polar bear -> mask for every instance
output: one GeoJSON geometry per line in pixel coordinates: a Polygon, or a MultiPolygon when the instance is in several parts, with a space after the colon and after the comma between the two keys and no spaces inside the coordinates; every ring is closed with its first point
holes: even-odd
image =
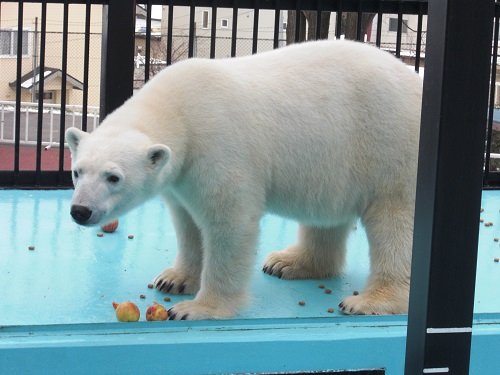
{"type": "Polygon", "coordinates": [[[177,63],[163,70],[112,114],[91,135],[72,127],[67,130],[66,139],[72,154],[72,171],[75,188],[71,208],[72,218],[81,225],[100,225],[119,216],[159,193],[171,211],[178,242],[175,264],[156,277],[153,286],[164,292],[195,295],[194,299],[178,303],[171,309],[171,319],[209,319],[233,317],[245,301],[256,254],[260,217],[267,211],[300,222],[297,244],[269,255],[263,267],[265,273],[286,279],[328,278],[341,274],[345,262],[346,240],[354,222],[360,218],[366,230],[370,248],[371,272],[366,288],[358,295],[346,297],[339,306],[346,314],[385,314],[406,312],[408,303],[422,84],[419,76],[393,56],[372,46],[350,41],[320,41],[299,44],[251,56],[217,60],[193,59],[177,63]]]}

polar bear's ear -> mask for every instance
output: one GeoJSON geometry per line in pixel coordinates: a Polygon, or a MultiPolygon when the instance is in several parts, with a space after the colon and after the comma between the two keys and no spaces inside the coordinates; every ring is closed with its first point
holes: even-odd
{"type": "Polygon", "coordinates": [[[147,155],[148,161],[150,166],[154,168],[154,169],[163,167],[168,161],[170,157],[171,152],[170,148],[165,145],[160,144],[156,144],[149,147],[147,151],[147,155]]]}
{"type": "Polygon", "coordinates": [[[84,137],[88,136],[88,133],[82,131],[74,127],[71,127],[66,130],[65,135],[65,139],[69,146],[71,153],[76,153],[79,144],[84,137]]]}

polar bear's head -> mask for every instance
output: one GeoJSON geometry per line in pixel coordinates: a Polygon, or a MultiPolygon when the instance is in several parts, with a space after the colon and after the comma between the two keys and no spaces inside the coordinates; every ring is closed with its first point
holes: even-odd
{"type": "Polygon", "coordinates": [[[159,144],[153,144],[149,138],[138,131],[128,130],[116,134],[116,128],[106,129],[106,125],[101,127],[91,134],[86,133],[75,128],[69,128],[65,134],[72,156],[72,176],[75,189],[71,206],[71,215],[78,224],[85,225],[99,225],[116,218],[147,200],[158,192],[162,173],[170,158],[171,151],[167,146],[159,144]]]}

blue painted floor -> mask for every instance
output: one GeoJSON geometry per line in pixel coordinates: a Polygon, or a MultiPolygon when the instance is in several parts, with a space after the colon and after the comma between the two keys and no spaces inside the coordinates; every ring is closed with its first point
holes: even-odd
{"type": "MultiPolygon", "coordinates": [[[[0,190],[0,301],[0,326],[54,324],[116,322],[111,301],[132,300],[138,304],[144,321],[146,307],[156,300],[168,306],[188,297],[170,295],[172,302],[163,302],[165,294],[147,288],[147,284],[163,269],[173,263],[176,249],[176,238],[168,213],[160,199],[155,199],[121,218],[118,231],[98,237],[99,228],[82,228],[71,220],[69,213],[71,190],[40,191],[32,190],[0,190]],[[127,237],[133,233],[133,240],[127,237]],[[139,299],[142,293],[146,299],[139,299]]],[[[337,305],[343,297],[363,288],[369,269],[368,246],[365,234],[361,227],[353,231],[349,240],[348,264],[344,277],[328,280],[286,281],[263,274],[261,268],[266,254],[271,251],[284,248],[295,241],[297,224],[274,216],[265,216],[262,220],[258,257],[252,282],[252,300],[238,317],[243,319],[264,318],[327,317],[335,316],[341,319],[354,319],[337,313],[337,305]],[[320,283],[332,290],[332,294],[325,294],[320,283]],[[305,306],[299,306],[298,300],[306,301],[305,306]],[[333,314],[328,312],[329,307],[336,309],[333,314]]],[[[500,256],[500,243],[493,240],[500,235],[500,191],[484,191],[482,219],[486,222],[492,222],[493,226],[480,226],[479,254],[475,309],[475,313],[500,312],[500,264],[493,261],[500,256]]]]}

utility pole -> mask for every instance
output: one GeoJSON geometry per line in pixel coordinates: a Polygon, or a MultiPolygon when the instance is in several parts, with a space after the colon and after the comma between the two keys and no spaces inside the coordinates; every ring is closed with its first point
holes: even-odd
{"type": "MultiPolygon", "coordinates": [[[[32,78],[32,96],[31,100],[32,102],[36,102],[36,97],[37,89],[38,85],[36,80],[37,72],[38,54],[37,56],[38,50],[38,17],[35,17],[35,27],[33,45],[32,73],[33,75],[32,78]]],[[[40,72],[37,73],[40,74],[40,72]]]]}

